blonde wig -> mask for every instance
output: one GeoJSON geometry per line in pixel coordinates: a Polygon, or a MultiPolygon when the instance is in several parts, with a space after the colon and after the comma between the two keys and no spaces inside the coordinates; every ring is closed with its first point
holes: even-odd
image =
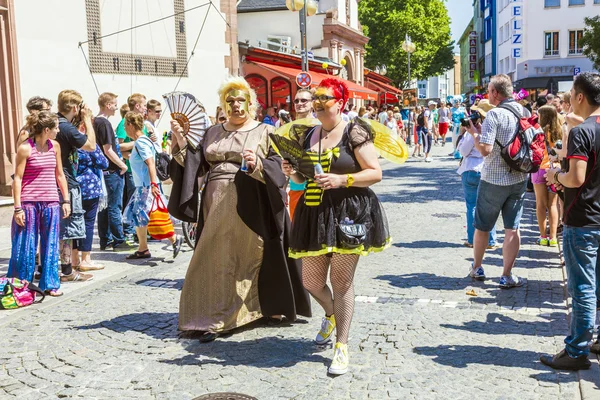
{"type": "Polygon", "coordinates": [[[243,91],[249,93],[250,99],[250,103],[248,106],[248,112],[251,119],[255,119],[258,104],[257,97],[255,92],[250,86],[246,80],[242,77],[229,77],[223,82],[218,91],[220,103],[222,109],[227,109],[226,102],[227,94],[233,90],[238,90],[243,91]]]}

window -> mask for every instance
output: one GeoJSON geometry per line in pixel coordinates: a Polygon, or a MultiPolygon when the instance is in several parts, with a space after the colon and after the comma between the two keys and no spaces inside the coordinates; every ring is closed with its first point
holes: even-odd
{"type": "Polygon", "coordinates": [[[491,74],[492,72],[492,56],[493,55],[489,54],[485,56],[485,74],[491,74]]]}
{"type": "Polygon", "coordinates": [[[560,7],[560,0],[544,0],[544,6],[545,8],[554,7],[560,7]]]}
{"type": "Polygon", "coordinates": [[[559,56],[559,32],[545,32],[545,51],[544,56],[559,56]]]}
{"type": "Polygon", "coordinates": [[[504,26],[501,26],[500,29],[499,34],[500,42],[503,43],[505,41],[504,36],[504,26]]]}
{"type": "Polygon", "coordinates": [[[516,58],[511,58],[511,69],[512,71],[516,70],[517,66],[516,65],[516,58]]]}
{"type": "Polygon", "coordinates": [[[256,74],[252,74],[245,77],[246,80],[249,84],[255,91],[257,96],[257,99],[261,107],[265,108],[268,106],[267,97],[267,80],[263,77],[256,74]]]}
{"type": "Polygon", "coordinates": [[[504,60],[500,60],[499,64],[499,68],[498,72],[501,74],[504,73],[504,60]]]}
{"type": "Polygon", "coordinates": [[[585,5],[585,0],[569,0],[569,6],[576,5],[585,5]]]}
{"type": "Polygon", "coordinates": [[[573,31],[569,31],[569,55],[581,55],[583,52],[583,47],[581,44],[581,40],[583,36],[583,30],[577,30],[573,31]]]}
{"type": "Polygon", "coordinates": [[[492,21],[491,17],[487,17],[484,21],[484,39],[485,41],[489,41],[492,37],[492,21]]]}
{"type": "Polygon", "coordinates": [[[594,4],[600,4],[600,0],[594,0],[594,4]]]}
{"type": "Polygon", "coordinates": [[[285,109],[289,110],[291,91],[291,87],[290,83],[287,79],[281,78],[276,78],[271,80],[271,103],[270,105],[281,109],[283,105],[289,106],[285,109]]]}
{"type": "Polygon", "coordinates": [[[504,64],[505,72],[503,73],[508,73],[510,70],[510,62],[509,57],[506,57],[504,60],[504,64]]]}

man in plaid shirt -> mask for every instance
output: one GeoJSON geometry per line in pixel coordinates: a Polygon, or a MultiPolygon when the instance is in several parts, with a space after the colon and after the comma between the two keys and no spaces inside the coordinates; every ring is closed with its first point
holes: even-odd
{"type": "Polygon", "coordinates": [[[481,174],[481,180],[478,191],[474,224],[476,229],[473,242],[474,260],[471,266],[470,275],[475,280],[486,280],[482,264],[488,242],[489,233],[495,225],[501,212],[505,230],[505,238],[503,246],[503,273],[500,279],[500,287],[507,289],[524,285],[524,280],[511,273],[520,248],[520,239],[519,226],[523,208],[524,196],[526,189],[527,174],[510,169],[501,156],[501,148],[497,142],[504,146],[511,140],[516,133],[519,121],[513,113],[502,107],[510,107],[525,117],[531,114],[513,99],[513,86],[509,76],[501,74],[492,77],[488,87],[489,102],[497,107],[489,111],[482,125],[470,126],[469,131],[474,137],[475,147],[484,157],[484,164],[481,174]]]}

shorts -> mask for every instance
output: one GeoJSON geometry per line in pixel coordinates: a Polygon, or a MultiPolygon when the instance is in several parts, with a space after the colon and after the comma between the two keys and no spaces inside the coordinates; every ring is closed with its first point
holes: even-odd
{"type": "Polygon", "coordinates": [[[533,184],[546,184],[547,182],[545,175],[547,171],[546,169],[541,169],[536,172],[531,174],[531,180],[533,184]]]}
{"type": "Polygon", "coordinates": [[[403,127],[408,127],[408,121],[407,119],[403,119],[402,121],[403,127]]]}
{"type": "Polygon", "coordinates": [[[428,132],[427,128],[419,126],[416,127],[416,128],[418,140],[418,144],[423,144],[424,142],[425,137],[427,136],[428,132]]]}
{"type": "Polygon", "coordinates": [[[445,122],[440,122],[438,126],[440,135],[444,136],[447,134],[449,127],[449,123],[445,122]]]}
{"type": "Polygon", "coordinates": [[[527,183],[527,180],[508,186],[501,186],[492,184],[482,180],[481,179],[477,194],[474,225],[476,229],[485,232],[490,232],[495,225],[501,212],[502,214],[504,229],[518,230],[523,210],[523,206],[527,183]]]}
{"type": "MultiPolygon", "coordinates": [[[[59,240],[83,239],[86,237],[86,233],[84,215],[85,211],[83,211],[81,190],[80,187],[71,187],[69,189],[71,208],[71,213],[69,217],[60,219],[60,233],[59,240]]],[[[62,200],[62,193],[61,195],[61,202],[62,200]]]]}

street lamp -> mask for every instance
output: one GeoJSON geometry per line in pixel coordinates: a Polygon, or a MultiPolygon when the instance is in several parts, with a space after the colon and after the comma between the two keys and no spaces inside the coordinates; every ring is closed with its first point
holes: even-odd
{"type": "Polygon", "coordinates": [[[302,72],[308,72],[309,67],[308,60],[306,28],[306,22],[307,16],[312,16],[316,14],[318,10],[318,3],[314,0],[286,0],[286,6],[291,12],[300,11],[300,28],[301,44],[302,66],[302,72]]]}
{"type": "Polygon", "coordinates": [[[410,90],[411,80],[411,66],[410,61],[411,57],[411,53],[415,51],[416,47],[414,43],[412,43],[411,38],[406,34],[405,40],[402,45],[403,50],[405,50],[408,54],[408,74],[409,88],[410,90]]]}
{"type": "Polygon", "coordinates": [[[382,66],[377,65],[375,68],[374,72],[378,74],[380,74],[384,76],[387,74],[387,67],[384,63],[382,66]]]}

